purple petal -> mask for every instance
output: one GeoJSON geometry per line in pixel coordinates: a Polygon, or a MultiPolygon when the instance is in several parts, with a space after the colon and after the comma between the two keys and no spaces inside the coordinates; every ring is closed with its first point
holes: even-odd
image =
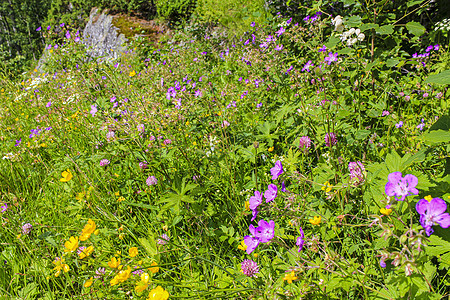
{"type": "Polygon", "coordinates": [[[251,222],[253,222],[255,220],[258,213],[258,209],[256,207],[253,211],[252,209],[252,215],[251,222]]]}
{"type": "Polygon", "coordinates": [[[439,198],[433,198],[429,204],[427,214],[431,214],[436,216],[439,215],[443,214],[447,209],[447,205],[444,200],[443,200],[439,198]]]}
{"type": "Polygon", "coordinates": [[[404,179],[408,184],[408,186],[410,189],[416,187],[418,183],[418,178],[415,176],[411,174],[407,174],[404,178],[404,179]]]}
{"type": "Polygon", "coordinates": [[[445,213],[440,215],[438,220],[435,221],[443,228],[447,228],[450,227],[450,217],[449,213],[445,213]]]}
{"type": "Polygon", "coordinates": [[[393,172],[388,175],[388,181],[394,184],[395,184],[401,180],[402,178],[402,173],[400,172],[393,172]]]}
{"type": "Polygon", "coordinates": [[[249,230],[252,235],[255,235],[256,231],[256,229],[252,224],[249,226],[249,230]]]}
{"type": "Polygon", "coordinates": [[[427,200],[423,199],[421,199],[416,205],[416,211],[421,215],[425,215],[426,210],[427,211],[429,203],[427,200]]]}
{"type": "Polygon", "coordinates": [[[396,186],[392,183],[390,181],[386,184],[385,188],[385,192],[387,196],[395,196],[396,192],[395,194],[395,188],[396,186]]]}
{"type": "Polygon", "coordinates": [[[249,254],[252,253],[257,247],[259,245],[259,241],[255,238],[251,236],[245,236],[244,238],[244,242],[247,247],[246,251],[248,255],[249,254]]]}

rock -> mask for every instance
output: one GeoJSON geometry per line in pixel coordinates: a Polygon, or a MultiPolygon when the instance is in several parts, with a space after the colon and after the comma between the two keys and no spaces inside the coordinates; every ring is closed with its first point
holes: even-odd
{"type": "Polygon", "coordinates": [[[93,8],[91,11],[89,20],[83,32],[82,41],[88,48],[88,55],[92,57],[105,57],[111,59],[115,59],[119,57],[121,53],[125,52],[127,48],[125,44],[128,41],[123,34],[119,33],[117,28],[112,24],[113,17],[106,14],[106,11],[99,13],[98,8],[93,8]]]}

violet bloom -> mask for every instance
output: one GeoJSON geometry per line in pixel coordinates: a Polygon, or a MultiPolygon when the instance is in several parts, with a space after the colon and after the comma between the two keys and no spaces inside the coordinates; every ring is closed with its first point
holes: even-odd
{"type": "Polygon", "coordinates": [[[256,219],[257,215],[259,212],[258,207],[257,207],[253,210],[252,211],[252,217],[250,221],[252,222],[256,219]]]}
{"type": "Polygon", "coordinates": [[[152,186],[157,184],[158,182],[158,181],[155,176],[150,176],[146,179],[146,183],[148,186],[152,186]]]}
{"type": "Polygon", "coordinates": [[[91,107],[90,114],[94,117],[98,110],[97,111],[97,106],[95,105],[91,105],[91,107]]]}
{"type": "Polygon", "coordinates": [[[167,243],[169,240],[170,242],[170,237],[166,234],[162,234],[160,239],[157,240],[157,244],[162,245],[168,244],[167,243]]]}
{"type": "Polygon", "coordinates": [[[393,172],[388,175],[388,182],[385,187],[385,192],[387,196],[393,196],[396,200],[400,201],[404,201],[406,197],[412,195],[416,195],[420,192],[415,188],[418,184],[418,180],[416,176],[409,174],[402,178],[402,172],[393,172]]]}
{"type": "Polygon", "coordinates": [[[305,241],[304,238],[304,233],[302,228],[300,227],[300,235],[298,238],[297,236],[296,245],[300,247],[299,248],[298,252],[301,252],[302,249],[305,241]]]}
{"type": "Polygon", "coordinates": [[[333,54],[331,51],[328,56],[329,57],[325,57],[325,62],[329,65],[331,65],[332,62],[336,62],[338,59],[337,60],[338,54],[337,52],[333,54]]]}
{"type": "Polygon", "coordinates": [[[422,226],[425,230],[427,235],[430,236],[434,231],[432,228],[433,225],[438,225],[444,228],[450,227],[450,217],[449,213],[444,213],[447,209],[447,204],[443,199],[437,198],[433,198],[429,203],[426,199],[421,199],[416,205],[416,210],[420,215],[420,222],[422,226]]]}
{"type": "Polygon", "coordinates": [[[28,223],[27,223],[23,225],[22,228],[22,232],[24,235],[28,235],[31,231],[33,227],[32,224],[28,223]]]}
{"type": "Polygon", "coordinates": [[[14,146],[17,147],[19,146],[21,142],[21,137],[18,141],[17,139],[16,142],[14,146]]]}
{"type": "Polygon", "coordinates": [[[330,147],[336,144],[337,142],[336,135],[332,132],[325,134],[325,140],[326,146],[330,147]]]}
{"type": "Polygon", "coordinates": [[[50,100],[46,105],[47,108],[51,106],[52,104],[52,103],[50,100]]]}
{"type": "Polygon", "coordinates": [[[275,166],[272,168],[270,170],[272,176],[272,180],[276,180],[283,172],[283,167],[281,161],[280,162],[279,160],[275,162],[275,166]]]}
{"type": "Polygon", "coordinates": [[[434,50],[437,51],[438,51],[440,47],[439,44],[435,44],[437,45],[434,45],[434,50]]]}
{"type": "Polygon", "coordinates": [[[256,262],[252,260],[246,259],[241,263],[241,269],[243,274],[249,277],[256,277],[255,274],[259,272],[259,268],[256,262]]]}
{"type": "Polygon", "coordinates": [[[266,203],[268,203],[274,200],[277,196],[277,190],[278,190],[276,185],[274,184],[269,184],[268,187],[269,188],[265,191],[264,196],[266,199],[266,203]]]}
{"type": "Polygon", "coordinates": [[[399,123],[395,124],[396,129],[397,128],[401,128],[403,125],[403,121],[399,121],[399,123]]]}
{"type": "Polygon", "coordinates": [[[276,32],[274,33],[276,33],[278,37],[284,33],[285,31],[286,30],[282,27],[276,32]]]}
{"type": "Polygon", "coordinates": [[[258,238],[259,242],[264,243],[266,243],[270,241],[274,236],[274,230],[275,224],[273,220],[271,220],[268,222],[264,220],[260,220],[258,223],[258,227],[256,228],[255,237],[258,238]]]}
{"type": "Polygon", "coordinates": [[[307,136],[302,136],[299,141],[299,148],[302,150],[306,150],[310,148],[311,146],[311,139],[307,136]]]}
{"type": "Polygon", "coordinates": [[[262,202],[262,195],[259,191],[255,191],[254,194],[254,196],[250,197],[249,202],[249,207],[251,210],[255,210],[262,202]]]}
{"type": "Polygon", "coordinates": [[[283,45],[277,45],[274,49],[277,51],[281,51],[283,49],[283,45]]]}
{"type": "Polygon", "coordinates": [[[40,26],[35,30],[39,32],[39,30],[40,32],[42,28],[41,27],[41,26],[40,26]]]}
{"type": "Polygon", "coordinates": [[[2,213],[6,212],[7,208],[8,210],[8,205],[6,203],[2,203],[1,207],[0,205],[0,210],[2,213]]]}
{"type": "Polygon", "coordinates": [[[385,110],[382,112],[382,116],[385,116],[390,115],[389,111],[385,110]]]}
{"type": "Polygon", "coordinates": [[[431,45],[427,47],[425,51],[427,52],[431,52],[429,51],[433,50],[434,47],[431,45]]]}
{"type": "Polygon", "coordinates": [[[248,255],[249,254],[250,254],[256,249],[260,242],[259,239],[255,237],[256,232],[256,228],[251,224],[249,227],[249,229],[250,233],[252,234],[244,237],[244,242],[247,247],[246,251],[248,255]]]}
{"type": "Polygon", "coordinates": [[[306,71],[310,72],[310,67],[313,67],[314,65],[310,59],[304,66],[302,69],[302,72],[306,70],[306,71]]]}
{"type": "Polygon", "coordinates": [[[365,179],[364,178],[365,168],[363,164],[359,161],[355,162],[350,162],[348,166],[348,167],[350,174],[351,182],[353,182],[357,185],[361,184],[363,183],[365,179]]]}
{"type": "Polygon", "coordinates": [[[148,165],[146,161],[142,161],[144,162],[139,162],[139,167],[143,170],[148,168],[148,165]]]}
{"type": "Polygon", "coordinates": [[[106,166],[110,164],[110,161],[107,159],[102,159],[99,164],[100,164],[101,168],[102,167],[106,166]]]}

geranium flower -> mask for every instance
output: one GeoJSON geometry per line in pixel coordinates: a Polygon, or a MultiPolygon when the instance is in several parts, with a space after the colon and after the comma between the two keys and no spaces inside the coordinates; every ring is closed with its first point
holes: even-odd
{"type": "Polygon", "coordinates": [[[422,226],[425,230],[427,235],[430,236],[434,231],[431,226],[438,225],[442,227],[442,228],[446,228],[450,227],[450,217],[449,213],[444,213],[447,209],[447,203],[442,199],[438,198],[434,198],[430,201],[425,199],[421,199],[416,205],[416,210],[420,215],[420,222],[422,226]]]}
{"type": "Polygon", "coordinates": [[[249,254],[253,252],[257,247],[259,244],[260,243],[258,238],[255,237],[256,232],[256,228],[251,224],[249,227],[249,229],[250,233],[252,234],[244,237],[244,242],[246,246],[246,250],[247,254],[249,254]]]}
{"type": "Polygon", "coordinates": [[[260,220],[258,223],[259,226],[256,228],[254,236],[262,243],[266,243],[270,241],[274,236],[274,230],[275,224],[273,220],[271,220],[268,222],[264,220],[260,220]]]}
{"type": "Polygon", "coordinates": [[[265,191],[264,196],[266,199],[266,203],[273,201],[277,196],[277,190],[278,190],[276,185],[274,184],[269,184],[268,187],[269,188],[265,191]]]}
{"type": "Polygon", "coordinates": [[[416,176],[409,174],[402,178],[402,172],[393,172],[388,175],[388,182],[385,187],[385,191],[387,196],[393,196],[396,200],[400,201],[404,201],[406,197],[412,195],[416,195],[420,192],[415,188],[418,183],[418,180],[416,176]]]}
{"type": "Polygon", "coordinates": [[[255,191],[254,194],[254,196],[250,197],[249,202],[249,207],[251,210],[255,210],[262,202],[262,195],[259,191],[255,191]]]}
{"type": "Polygon", "coordinates": [[[300,247],[299,248],[298,252],[301,252],[302,249],[305,241],[304,238],[304,233],[302,228],[300,226],[299,232],[300,230],[300,235],[298,238],[297,236],[296,245],[300,247]]]}
{"type": "Polygon", "coordinates": [[[272,176],[272,180],[276,180],[283,172],[283,167],[281,161],[277,160],[279,161],[276,161],[274,167],[270,169],[271,174],[272,176]]]}

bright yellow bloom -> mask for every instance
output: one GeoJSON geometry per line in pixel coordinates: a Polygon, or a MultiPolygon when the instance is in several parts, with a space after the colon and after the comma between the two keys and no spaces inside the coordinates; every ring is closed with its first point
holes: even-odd
{"type": "Polygon", "coordinates": [[[137,283],[137,284],[135,288],[135,291],[138,293],[140,293],[147,289],[148,285],[149,284],[141,281],[140,281],[138,282],[137,283]]]}
{"type": "Polygon", "coordinates": [[[79,258],[82,259],[90,255],[94,250],[93,246],[92,245],[86,248],[79,254],[79,258]]]}
{"type": "Polygon", "coordinates": [[[433,199],[431,195],[427,195],[429,196],[426,196],[423,198],[429,202],[433,199]]]}
{"type": "Polygon", "coordinates": [[[238,249],[245,251],[246,251],[247,247],[247,245],[246,245],[244,240],[242,240],[240,244],[239,246],[238,244],[238,249]]]}
{"type": "Polygon", "coordinates": [[[54,273],[55,277],[58,277],[60,275],[61,271],[68,272],[70,269],[68,265],[66,264],[64,264],[64,259],[58,257],[57,256],[53,262],[53,264],[56,266],[52,269],[57,272],[54,273]]]}
{"type": "Polygon", "coordinates": [[[390,215],[392,213],[392,209],[381,208],[380,211],[381,214],[386,215],[390,215]]]}
{"type": "Polygon", "coordinates": [[[159,267],[156,265],[158,265],[154,260],[151,265],[151,266],[153,266],[148,269],[150,272],[154,274],[158,272],[159,271],[159,267]]]}
{"type": "Polygon", "coordinates": [[[82,233],[79,239],[81,240],[79,241],[84,241],[88,239],[91,235],[93,233],[96,231],[96,225],[94,221],[90,219],[89,219],[87,224],[85,226],[82,231],[82,233]]]}
{"type": "Polygon", "coordinates": [[[130,72],[129,75],[131,77],[132,77],[136,75],[136,73],[134,70],[130,72]]]}
{"type": "Polygon", "coordinates": [[[82,233],[80,237],[79,238],[80,241],[85,241],[92,235],[87,233],[82,233]]]}
{"type": "Polygon", "coordinates": [[[271,147],[267,150],[270,152],[272,152],[274,149],[274,147],[271,147]]]}
{"type": "Polygon", "coordinates": [[[169,293],[160,286],[155,287],[157,288],[151,290],[150,292],[147,300],[167,300],[169,297],[169,293]]]}
{"type": "Polygon", "coordinates": [[[73,237],[73,236],[69,238],[69,241],[66,241],[64,245],[65,245],[65,247],[64,251],[67,252],[71,252],[75,251],[78,247],[78,237],[73,237]]]}
{"type": "Polygon", "coordinates": [[[129,250],[129,255],[130,257],[134,257],[138,255],[138,251],[137,247],[131,247],[129,250]]]}
{"type": "Polygon", "coordinates": [[[332,186],[328,181],[326,182],[325,182],[321,189],[322,190],[326,192],[327,193],[328,193],[332,190],[332,186]]]}
{"type": "Polygon", "coordinates": [[[250,211],[249,201],[247,201],[244,203],[244,207],[245,211],[250,211]]]}
{"type": "Polygon", "coordinates": [[[86,281],[83,286],[86,288],[90,287],[93,283],[93,277],[92,277],[86,281]]]}
{"type": "Polygon", "coordinates": [[[296,275],[295,277],[295,273],[293,270],[292,272],[285,274],[284,278],[283,279],[283,280],[288,282],[290,284],[295,280],[299,278],[296,275]]]}
{"type": "Polygon", "coordinates": [[[117,199],[117,202],[122,202],[126,200],[125,197],[121,196],[117,199]]]}
{"type": "Polygon", "coordinates": [[[168,226],[166,225],[165,225],[161,228],[166,231],[168,230],[168,226]]]}
{"type": "Polygon", "coordinates": [[[125,281],[130,277],[132,271],[129,265],[127,268],[127,270],[122,270],[110,281],[110,285],[113,286],[119,283],[121,283],[125,281]]]}
{"type": "Polygon", "coordinates": [[[68,168],[67,171],[63,171],[61,175],[62,175],[62,178],[59,180],[62,182],[67,182],[71,180],[73,176],[70,170],[68,168]]]}
{"type": "Polygon", "coordinates": [[[116,259],[115,257],[112,257],[110,262],[108,262],[108,266],[111,268],[118,268],[120,264],[121,260],[120,262],[120,258],[116,259]]]}
{"type": "Polygon", "coordinates": [[[141,274],[141,281],[147,283],[149,282],[150,278],[149,274],[148,273],[145,273],[141,274]]]}
{"type": "Polygon", "coordinates": [[[309,222],[313,225],[319,225],[321,222],[321,216],[314,216],[314,218],[313,219],[309,219],[309,222]]]}

